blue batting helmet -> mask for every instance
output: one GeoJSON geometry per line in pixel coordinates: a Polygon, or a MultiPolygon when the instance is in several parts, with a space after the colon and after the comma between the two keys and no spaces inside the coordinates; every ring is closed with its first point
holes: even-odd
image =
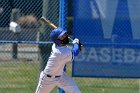
{"type": "Polygon", "coordinates": [[[52,31],[50,35],[51,40],[56,44],[58,45],[61,44],[61,40],[57,39],[66,33],[66,31],[61,28],[57,28],[53,30],[52,31]]]}

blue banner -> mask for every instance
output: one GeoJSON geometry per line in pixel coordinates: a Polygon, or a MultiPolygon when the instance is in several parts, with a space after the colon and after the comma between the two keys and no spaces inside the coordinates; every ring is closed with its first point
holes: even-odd
{"type": "Polygon", "coordinates": [[[139,78],[140,76],[140,30],[139,32],[140,26],[140,7],[139,0],[85,0],[74,0],[74,37],[75,37],[79,38],[84,45],[85,46],[79,56],[75,58],[75,61],[73,65],[73,76],[88,77],[108,77],[135,78],[139,78]]]}

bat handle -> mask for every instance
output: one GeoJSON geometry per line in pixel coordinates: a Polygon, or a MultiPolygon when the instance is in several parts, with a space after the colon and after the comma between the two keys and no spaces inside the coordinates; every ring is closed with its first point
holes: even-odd
{"type": "Polygon", "coordinates": [[[67,37],[72,41],[74,40],[70,37],[67,37]]]}

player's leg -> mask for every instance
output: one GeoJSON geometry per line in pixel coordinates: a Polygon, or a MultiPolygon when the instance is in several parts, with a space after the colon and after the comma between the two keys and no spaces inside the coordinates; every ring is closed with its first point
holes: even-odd
{"type": "Polygon", "coordinates": [[[52,89],[56,86],[56,82],[52,79],[46,76],[43,72],[43,70],[40,75],[38,86],[37,85],[36,92],[34,93],[50,93],[52,89]]]}
{"type": "Polygon", "coordinates": [[[63,89],[65,89],[63,90],[67,93],[81,93],[77,85],[74,81],[74,79],[73,81],[71,77],[69,77],[65,72],[64,74],[60,79],[58,86],[63,89]]]}
{"type": "MultiPolygon", "coordinates": [[[[63,89],[59,88],[58,89],[58,93],[65,93],[63,89]]],[[[65,64],[64,71],[65,73],[66,71],[66,66],[65,64]]]]}
{"type": "Polygon", "coordinates": [[[51,91],[54,87],[54,85],[48,85],[46,86],[38,86],[35,93],[50,93],[51,91]]]}

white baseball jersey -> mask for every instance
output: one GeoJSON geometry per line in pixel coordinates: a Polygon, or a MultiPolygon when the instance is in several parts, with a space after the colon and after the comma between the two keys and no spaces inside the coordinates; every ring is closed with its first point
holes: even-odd
{"type": "Polygon", "coordinates": [[[57,86],[61,88],[67,93],[81,93],[77,85],[63,70],[66,63],[71,61],[73,59],[71,50],[66,46],[56,46],[54,43],[52,47],[52,52],[49,58],[45,69],[41,72],[39,82],[35,93],[50,93],[56,85],[57,86]],[[49,74],[52,77],[48,77],[49,74]],[[59,76],[60,77],[55,77],[55,76],[59,76]]]}
{"type": "Polygon", "coordinates": [[[63,70],[65,65],[67,62],[71,62],[72,60],[72,53],[70,49],[66,46],[57,46],[54,44],[53,43],[52,50],[52,51],[47,63],[47,65],[44,71],[44,73],[51,75],[53,75],[58,76],[63,74],[63,70]]]}

